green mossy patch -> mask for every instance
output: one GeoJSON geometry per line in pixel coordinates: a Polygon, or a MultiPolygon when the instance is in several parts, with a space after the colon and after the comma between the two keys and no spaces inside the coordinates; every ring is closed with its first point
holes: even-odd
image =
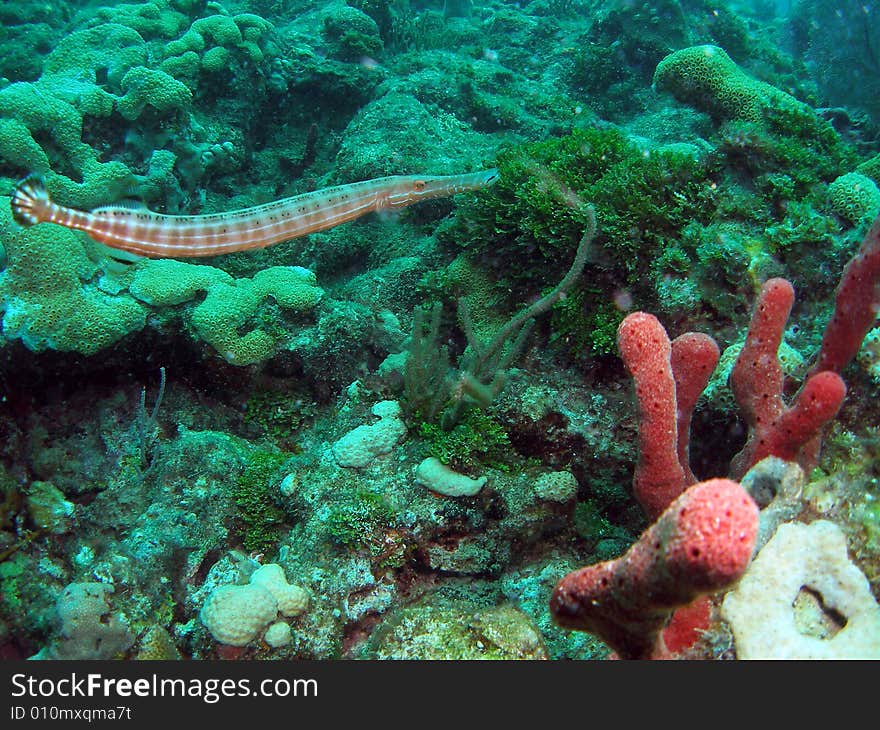
{"type": "Polygon", "coordinates": [[[278,542],[284,525],[294,516],[290,508],[281,501],[277,485],[283,475],[284,467],[291,457],[290,453],[270,451],[257,451],[249,458],[246,466],[231,488],[230,495],[236,510],[233,531],[246,551],[271,554],[278,542]]]}

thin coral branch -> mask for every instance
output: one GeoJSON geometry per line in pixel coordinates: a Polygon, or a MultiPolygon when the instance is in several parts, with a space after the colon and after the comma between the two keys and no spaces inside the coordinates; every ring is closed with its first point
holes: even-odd
{"type": "Polygon", "coordinates": [[[144,468],[149,464],[148,452],[155,440],[158,427],[157,417],[164,397],[166,385],[166,370],[163,365],[160,369],[160,382],[157,396],[149,417],[146,414],[146,388],[141,389],[137,411],[136,422],[140,453],[140,468],[144,468]]]}
{"type": "Polygon", "coordinates": [[[469,345],[460,365],[460,372],[451,394],[452,402],[442,415],[441,426],[447,429],[455,425],[459,418],[466,402],[476,402],[483,408],[493,401],[503,387],[506,379],[506,371],[524,347],[536,317],[546,312],[563,297],[580,276],[586,263],[590,247],[596,232],[596,221],[594,207],[587,206],[587,226],[578,246],[571,266],[563,278],[553,290],[518,313],[505,323],[490,342],[484,346],[475,335],[469,309],[464,299],[459,301],[460,320],[469,345]]]}

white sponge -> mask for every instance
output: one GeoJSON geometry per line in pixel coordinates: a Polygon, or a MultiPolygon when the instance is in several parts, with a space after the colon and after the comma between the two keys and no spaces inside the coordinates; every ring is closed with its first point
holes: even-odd
{"type": "Polygon", "coordinates": [[[400,417],[401,409],[397,401],[382,401],[372,406],[371,413],[381,420],[373,424],[360,426],[347,433],[334,443],[332,448],[337,464],[342,467],[357,468],[366,467],[376,456],[388,453],[404,438],[407,428],[400,417]]]}
{"type": "Polygon", "coordinates": [[[270,622],[276,618],[278,610],[277,602],[270,592],[260,585],[229,585],[221,586],[212,591],[200,612],[201,621],[219,643],[239,647],[244,646],[257,637],[270,622]]]}
{"type": "Polygon", "coordinates": [[[263,640],[272,648],[278,648],[288,644],[292,641],[291,629],[289,624],[283,621],[279,621],[274,623],[267,629],[263,640]]]}
{"type": "Polygon", "coordinates": [[[880,659],[880,608],[872,596],[866,576],[848,559],[845,536],[833,522],[819,520],[808,525],[794,522],[782,524],[771,539],[761,550],[735,589],[728,593],[722,604],[722,616],[732,627],[738,659],[880,659]]]}
{"type": "Polygon", "coordinates": [[[489,480],[484,475],[476,480],[453,470],[435,457],[428,457],[417,466],[415,474],[415,479],[417,483],[435,492],[448,496],[455,497],[476,495],[489,480]]]}
{"type": "Polygon", "coordinates": [[[263,630],[281,614],[288,617],[294,617],[304,612],[308,608],[309,597],[307,591],[299,586],[288,583],[282,567],[277,564],[267,564],[259,567],[251,576],[248,585],[225,585],[214,589],[207,598],[199,614],[203,624],[219,643],[234,646],[244,646],[262,634],[263,630]]]}
{"type": "Polygon", "coordinates": [[[284,616],[293,617],[305,612],[308,606],[309,596],[306,590],[299,586],[288,583],[282,567],[277,564],[266,564],[257,569],[251,576],[250,583],[262,587],[269,591],[277,602],[278,611],[284,616]]]}

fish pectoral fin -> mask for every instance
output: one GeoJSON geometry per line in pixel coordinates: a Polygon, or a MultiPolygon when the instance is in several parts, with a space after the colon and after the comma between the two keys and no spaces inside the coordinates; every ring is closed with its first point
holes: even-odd
{"type": "Polygon", "coordinates": [[[108,273],[123,273],[131,266],[141,261],[144,257],[128,251],[111,247],[95,241],[90,241],[87,247],[90,258],[97,263],[105,265],[108,273]]]}

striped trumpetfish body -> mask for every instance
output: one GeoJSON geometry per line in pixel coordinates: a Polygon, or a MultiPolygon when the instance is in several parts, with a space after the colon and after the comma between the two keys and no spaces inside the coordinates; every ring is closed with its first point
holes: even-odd
{"type": "Polygon", "coordinates": [[[23,225],[50,222],[85,232],[93,239],[112,248],[147,257],[201,257],[261,248],[351,221],[371,212],[399,209],[418,202],[481,188],[494,182],[499,177],[496,169],[467,174],[443,176],[392,176],[327,188],[232,212],[201,215],[165,215],[140,208],[109,206],[87,212],[59,205],[50,199],[40,178],[31,175],[16,186],[11,203],[14,219],[23,225]]]}

